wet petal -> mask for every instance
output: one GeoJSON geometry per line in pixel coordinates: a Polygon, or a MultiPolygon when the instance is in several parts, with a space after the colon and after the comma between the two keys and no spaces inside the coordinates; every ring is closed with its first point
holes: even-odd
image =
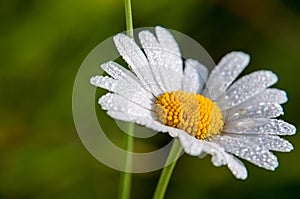
{"type": "MultiPolygon", "coordinates": [[[[159,86],[163,92],[177,90],[181,89],[182,69],[182,64],[180,52],[178,56],[170,47],[172,46],[166,46],[160,43],[155,36],[151,32],[147,31],[141,31],[139,34],[139,38],[145,52],[149,61],[150,67],[153,74],[159,86]],[[178,60],[181,62],[178,64],[178,60]]],[[[163,37],[165,34],[160,35],[163,37]]]]}
{"type": "Polygon", "coordinates": [[[268,150],[284,152],[289,152],[294,149],[293,148],[292,144],[288,141],[279,137],[280,136],[272,135],[246,135],[230,134],[225,135],[227,136],[237,138],[240,140],[245,141],[247,141],[255,143],[260,146],[263,147],[267,148],[268,150]]]}
{"type": "Polygon", "coordinates": [[[153,117],[154,113],[151,109],[148,109],[133,102],[127,99],[122,96],[116,94],[108,93],[99,98],[98,102],[101,106],[103,110],[110,110],[128,113],[129,114],[133,114],[143,116],[149,116],[153,117]]]}
{"type": "Polygon", "coordinates": [[[153,100],[153,96],[136,82],[132,81],[129,81],[125,79],[119,79],[119,80],[111,78],[107,76],[95,76],[90,79],[90,83],[94,85],[116,93],[122,96],[128,100],[148,109],[151,109],[153,105],[152,98],[153,100]]]}
{"type": "Polygon", "coordinates": [[[292,125],[282,120],[273,119],[257,118],[246,118],[228,123],[226,123],[224,128],[223,131],[227,133],[242,134],[260,134],[279,135],[292,135],[296,133],[296,128],[292,125]]]}
{"type": "Polygon", "coordinates": [[[227,109],[237,105],[243,102],[259,93],[269,87],[276,83],[278,79],[276,75],[273,72],[269,71],[257,71],[250,74],[244,76],[235,82],[223,95],[219,97],[216,101],[220,107],[223,107],[223,109],[227,109]]]}
{"type": "Polygon", "coordinates": [[[270,170],[274,170],[278,165],[277,157],[270,152],[269,150],[262,146],[260,146],[253,142],[247,140],[243,140],[238,138],[224,135],[225,136],[220,136],[218,140],[218,144],[226,150],[224,151],[226,151],[246,160],[260,167],[270,170]]]}
{"type": "Polygon", "coordinates": [[[213,100],[215,100],[221,95],[225,92],[225,91],[238,76],[244,69],[248,64],[250,60],[250,59],[249,55],[243,52],[231,52],[224,56],[211,73],[208,79],[206,87],[203,93],[205,97],[206,96],[209,97],[213,100]]]}
{"type": "Polygon", "coordinates": [[[200,93],[201,92],[206,81],[208,75],[208,71],[206,67],[198,62],[197,60],[189,59],[185,61],[184,77],[182,82],[183,86],[183,91],[188,92],[196,93],[200,93]]]}
{"type": "Polygon", "coordinates": [[[247,105],[235,107],[224,112],[224,115],[226,115],[225,123],[232,122],[230,121],[235,121],[242,118],[274,118],[283,115],[283,111],[282,107],[278,104],[268,103],[259,103],[261,104],[257,104],[247,105]]]}
{"type": "MultiPolygon", "coordinates": [[[[268,88],[264,90],[253,96],[249,98],[243,102],[237,105],[232,107],[233,108],[237,108],[249,105],[264,103],[267,103],[282,104],[288,101],[287,96],[287,95],[285,91],[274,88],[268,88]]],[[[226,104],[224,103],[220,104],[218,104],[221,109],[223,110],[227,110],[230,108],[226,107],[225,108],[226,104]]]]}
{"type": "Polygon", "coordinates": [[[152,92],[156,96],[162,93],[161,89],[159,88],[158,83],[155,79],[153,75],[147,59],[143,52],[142,51],[139,47],[134,41],[134,40],[123,34],[117,34],[117,35],[113,37],[115,45],[121,55],[131,68],[140,80],[143,86],[152,92]]]}
{"type": "Polygon", "coordinates": [[[176,71],[177,73],[182,75],[183,71],[183,67],[182,58],[181,54],[180,49],[175,39],[171,33],[166,29],[159,26],[158,25],[155,29],[158,40],[165,52],[169,52],[165,55],[165,60],[170,60],[165,62],[169,65],[168,66],[173,70],[171,71],[176,71]]]}

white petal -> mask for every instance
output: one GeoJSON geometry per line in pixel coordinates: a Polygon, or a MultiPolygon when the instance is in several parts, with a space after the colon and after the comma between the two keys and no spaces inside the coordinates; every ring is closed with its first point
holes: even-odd
{"type": "Polygon", "coordinates": [[[143,48],[146,54],[153,74],[157,82],[159,87],[161,88],[162,92],[166,92],[167,89],[163,80],[164,77],[167,73],[168,72],[164,66],[163,60],[162,59],[160,55],[161,51],[162,51],[160,45],[157,40],[156,38],[151,32],[147,31],[141,31],[139,34],[139,38],[143,48]]]}
{"type": "Polygon", "coordinates": [[[134,40],[123,34],[117,34],[117,35],[113,37],[115,44],[116,47],[121,55],[124,59],[129,65],[140,80],[143,86],[151,91],[156,96],[162,93],[162,92],[158,86],[158,84],[155,79],[150,68],[148,61],[145,56],[141,49],[139,47],[134,41],[134,40]]]}
{"type": "Polygon", "coordinates": [[[246,179],[248,175],[247,174],[247,170],[243,163],[239,160],[233,156],[229,154],[228,153],[228,158],[227,163],[228,161],[227,165],[228,167],[236,178],[244,180],[246,179]]]}
{"type": "Polygon", "coordinates": [[[141,125],[145,126],[159,132],[168,132],[170,136],[174,137],[178,137],[178,134],[183,132],[182,130],[167,126],[161,123],[157,120],[156,114],[152,111],[144,108],[128,100],[123,97],[116,94],[108,93],[107,94],[102,96],[99,100],[99,104],[101,105],[103,110],[108,110],[107,114],[113,118],[116,119],[128,122],[132,122],[141,125]]]}
{"type": "Polygon", "coordinates": [[[244,159],[260,167],[270,170],[274,170],[278,165],[277,157],[270,152],[269,150],[262,146],[260,146],[255,143],[246,140],[242,140],[238,138],[237,138],[224,135],[220,136],[218,140],[218,144],[223,147],[226,151],[244,159]]]}
{"type": "Polygon", "coordinates": [[[234,107],[228,110],[223,114],[226,115],[225,119],[225,123],[226,123],[237,120],[243,118],[274,118],[283,115],[283,111],[282,107],[278,104],[268,103],[262,103],[258,104],[248,105],[234,107]]]}
{"type": "Polygon", "coordinates": [[[98,102],[101,106],[103,110],[108,110],[107,114],[113,118],[116,119],[128,122],[132,122],[141,125],[143,125],[156,131],[164,132],[168,132],[170,136],[174,137],[178,137],[178,134],[183,132],[182,130],[167,126],[159,122],[157,119],[155,112],[151,110],[137,104],[119,95],[111,93],[107,93],[100,98],[98,102]]]}
{"type": "Polygon", "coordinates": [[[143,117],[154,117],[151,115],[154,115],[154,112],[139,105],[127,99],[122,96],[116,94],[108,93],[100,97],[98,102],[101,106],[103,110],[110,110],[114,111],[123,112],[130,114],[132,114],[143,117]]]}
{"type": "Polygon", "coordinates": [[[233,82],[249,63],[250,59],[249,55],[242,52],[231,52],[223,57],[216,67],[214,68],[209,77],[207,83],[206,87],[203,93],[203,95],[209,97],[213,100],[216,100],[219,96],[223,94],[224,92],[230,85],[233,82]]]}
{"type": "Polygon", "coordinates": [[[182,130],[173,128],[162,124],[155,119],[155,117],[151,116],[146,116],[138,114],[131,112],[130,113],[111,110],[107,112],[108,115],[115,119],[134,123],[145,126],[145,127],[150,128],[156,131],[165,133],[168,132],[171,137],[178,137],[178,134],[181,133],[182,130]]]}
{"type": "Polygon", "coordinates": [[[153,101],[152,103],[153,96],[147,91],[139,84],[135,81],[131,81],[127,79],[119,79],[119,80],[111,78],[107,76],[95,76],[90,79],[91,84],[95,85],[95,86],[103,88],[116,93],[122,96],[128,100],[135,103],[148,109],[152,109],[152,107],[153,101]]]}
{"type": "Polygon", "coordinates": [[[225,152],[226,151],[215,143],[199,140],[191,136],[184,132],[179,134],[179,138],[182,146],[186,153],[187,153],[193,156],[198,156],[204,152],[205,153],[212,155],[212,159],[211,160],[214,165],[217,166],[227,165],[228,167],[235,176],[237,178],[242,179],[246,179],[247,177],[247,171],[243,163],[238,160],[231,155],[225,152]]]}
{"type": "Polygon", "coordinates": [[[140,106],[129,101],[123,97],[116,94],[108,93],[107,94],[103,96],[99,99],[99,103],[102,107],[103,110],[108,110],[107,114],[113,118],[116,119],[128,122],[132,122],[141,125],[143,125],[154,130],[164,132],[168,132],[173,129],[170,127],[164,125],[157,121],[156,120],[156,116],[154,112],[144,108],[140,106]]]}
{"type": "Polygon", "coordinates": [[[292,135],[296,133],[296,128],[292,125],[284,121],[275,119],[255,118],[245,118],[239,120],[228,123],[226,123],[225,128],[224,126],[223,131],[227,133],[244,134],[260,134],[279,135],[292,135]]]}
{"type": "Polygon", "coordinates": [[[111,61],[110,61],[101,65],[101,68],[106,72],[112,77],[115,79],[124,79],[130,81],[130,82],[133,81],[138,82],[136,83],[140,84],[140,82],[138,78],[131,72],[124,67],[115,62],[111,61]]]}
{"type": "Polygon", "coordinates": [[[183,67],[182,58],[181,54],[180,49],[176,41],[173,36],[167,29],[157,26],[155,29],[158,40],[165,52],[169,52],[165,55],[165,60],[169,60],[167,64],[168,64],[171,69],[182,75],[183,71],[183,67]]]}
{"type": "MultiPolygon", "coordinates": [[[[285,91],[274,88],[268,88],[255,95],[248,99],[244,102],[233,107],[233,108],[237,108],[249,105],[264,103],[267,103],[282,104],[288,101],[287,96],[285,91]]],[[[223,110],[227,110],[228,108],[222,106],[222,104],[218,104],[221,109],[223,110]]]]}
{"type": "Polygon", "coordinates": [[[187,154],[194,156],[199,156],[203,151],[203,147],[205,147],[206,146],[204,142],[204,141],[197,140],[195,137],[191,136],[187,133],[183,131],[183,132],[178,135],[180,142],[182,146],[182,147],[187,154]]]}
{"type": "MultiPolygon", "coordinates": [[[[181,89],[182,72],[178,72],[174,67],[174,63],[176,63],[176,60],[174,60],[174,55],[172,49],[168,49],[168,46],[165,46],[159,42],[156,38],[151,32],[147,31],[141,31],[139,34],[139,38],[141,43],[149,61],[150,66],[153,74],[159,86],[163,92],[170,91],[175,91],[181,89]]],[[[179,68],[182,68],[181,64],[179,68]]],[[[180,59],[181,61],[181,56],[180,59]]]]}
{"type": "Polygon", "coordinates": [[[279,137],[280,136],[272,135],[244,135],[230,134],[226,134],[226,136],[238,138],[239,140],[252,142],[255,143],[260,146],[263,147],[267,148],[268,150],[284,152],[289,152],[294,149],[293,148],[292,144],[288,141],[279,137]]]}
{"type": "Polygon", "coordinates": [[[265,103],[271,103],[282,104],[288,101],[287,96],[285,91],[274,88],[269,88],[262,91],[256,95],[250,98],[241,104],[242,105],[254,104],[265,103]]]}
{"type": "Polygon", "coordinates": [[[199,93],[201,92],[206,81],[208,75],[208,71],[206,67],[198,62],[197,60],[189,59],[185,61],[184,77],[182,83],[183,84],[182,87],[184,91],[189,92],[195,93],[199,93]]]}
{"type": "Polygon", "coordinates": [[[257,71],[242,77],[238,80],[221,96],[217,99],[217,101],[218,105],[224,109],[222,110],[230,108],[239,104],[245,101],[251,97],[254,96],[264,90],[268,87],[276,83],[278,79],[276,75],[273,72],[269,71],[257,71]]]}

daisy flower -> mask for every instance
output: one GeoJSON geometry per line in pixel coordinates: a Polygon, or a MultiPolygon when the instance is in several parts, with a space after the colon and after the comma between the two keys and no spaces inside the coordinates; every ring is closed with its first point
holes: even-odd
{"type": "Polygon", "coordinates": [[[128,64],[131,70],[127,70],[116,62],[110,61],[101,65],[102,69],[110,76],[95,76],[90,79],[91,84],[110,91],[99,99],[99,104],[112,118],[142,125],[160,132],[167,132],[171,136],[180,140],[182,147],[187,154],[194,156],[201,156],[201,154],[210,154],[212,163],[216,166],[227,165],[235,177],[241,179],[247,179],[247,171],[244,165],[238,158],[244,159],[260,167],[273,171],[278,165],[277,157],[270,151],[290,152],[294,147],[287,141],[279,136],[295,134],[296,130],[294,126],[284,121],[275,118],[284,113],[280,104],[285,103],[287,99],[286,93],[281,90],[269,87],[276,83],[278,79],[273,72],[264,70],[253,72],[236,80],[239,75],[249,63],[249,55],[242,52],[232,52],[224,56],[209,75],[207,68],[194,59],[182,59],[179,46],[170,32],[162,27],[155,27],[155,35],[147,30],[139,32],[139,39],[142,49],[130,38],[124,34],[118,34],[112,38],[119,53],[128,64]]]}

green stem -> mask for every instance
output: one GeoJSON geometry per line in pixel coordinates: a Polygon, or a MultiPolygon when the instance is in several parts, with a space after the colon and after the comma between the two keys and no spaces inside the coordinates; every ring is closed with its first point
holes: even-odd
{"type": "Polygon", "coordinates": [[[133,37],[133,26],[132,13],[131,4],[131,0],[124,0],[125,7],[125,11],[126,25],[127,35],[131,37],[132,39],[133,37]]]}
{"type": "MultiPolygon", "coordinates": [[[[130,153],[131,152],[133,151],[134,145],[134,140],[132,136],[134,132],[134,124],[130,123],[128,123],[128,133],[124,136],[126,136],[125,141],[125,150],[127,151],[125,159],[124,168],[125,166],[125,171],[130,171],[132,166],[132,157],[130,153]]],[[[120,184],[119,199],[129,199],[130,197],[131,186],[132,178],[132,174],[129,172],[121,172],[120,180],[120,184]]],[[[127,35],[133,38],[133,26],[132,17],[131,4],[131,0],[124,0],[125,8],[126,25],[127,35]]]]}
{"type": "MultiPolygon", "coordinates": [[[[131,152],[133,151],[134,143],[133,137],[130,135],[133,135],[134,130],[134,126],[132,123],[128,123],[128,134],[124,135],[126,136],[125,143],[125,148],[127,152],[126,155],[125,159],[125,163],[124,168],[125,166],[125,171],[129,171],[132,166],[132,157],[130,153],[131,152]]],[[[132,174],[129,172],[121,172],[120,181],[120,186],[119,199],[128,199],[130,198],[130,194],[132,178],[132,174]]]]}
{"type": "Polygon", "coordinates": [[[157,186],[155,191],[153,199],[163,199],[169,182],[171,176],[177,162],[177,160],[181,153],[182,149],[180,143],[178,139],[175,139],[175,140],[172,147],[168,157],[167,160],[166,165],[169,165],[165,167],[164,168],[162,172],[157,186]]]}

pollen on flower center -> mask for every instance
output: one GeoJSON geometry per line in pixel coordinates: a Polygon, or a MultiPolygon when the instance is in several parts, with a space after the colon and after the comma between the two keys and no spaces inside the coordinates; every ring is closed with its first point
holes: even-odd
{"type": "Polygon", "coordinates": [[[206,98],[199,94],[191,93],[187,93],[181,90],[174,92],[167,92],[157,97],[156,103],[156,111],[159,121],[165,125],[181,129],[201,140],[208,138],[214,135],[220,134],[224,124],[223,120],[223,116],[221,111],[216,102],[212,102],[210,99],[206,98]]]}

